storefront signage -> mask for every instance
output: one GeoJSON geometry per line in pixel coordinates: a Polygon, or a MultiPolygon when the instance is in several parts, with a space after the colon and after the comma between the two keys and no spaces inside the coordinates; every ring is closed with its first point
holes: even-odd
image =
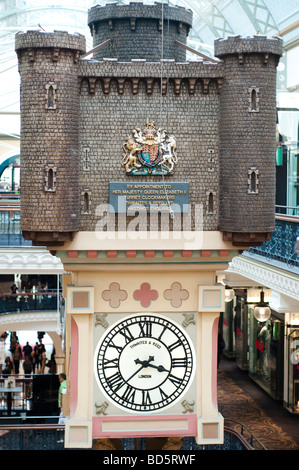
{"type": "Polygon", "coordinates": [[[114,212],[118,213],[122,213],[130,211],[137,211],[144,210],[152,212],[166,212],[171,209],[174,212],[180,212],[184,213],[189,212],[189,183],[185,182],[169,182],[165,183],[161,182],[111,182],[109,185],[109,202],[114,212]]]}

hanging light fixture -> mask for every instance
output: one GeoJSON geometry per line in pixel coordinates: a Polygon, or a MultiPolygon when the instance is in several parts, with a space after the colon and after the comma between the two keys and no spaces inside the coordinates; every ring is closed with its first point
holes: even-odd
{"type": "Polygon", "coordinates": [[[270,318],[271,314],[271,310],[268,303],[264,301],[264,293],[265,292],[261,291],[260,296],[260,302],[258,302],[254,308],[254,312],[253,312],[256,319],[260,322],[264,322],[268,320],[270,318]]]}
{"type": "Polygon", "coordinates": [[[228,286],[225,286],[225,302],[230,302],[234,297],[234,289],[232,289],[228,286]]]}

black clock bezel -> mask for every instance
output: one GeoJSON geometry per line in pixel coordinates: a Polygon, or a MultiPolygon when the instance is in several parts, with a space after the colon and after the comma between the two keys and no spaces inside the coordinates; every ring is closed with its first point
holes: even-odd
{"type": "Polygon", "coordinates": [[[193,381],[195,369],[195,351],[191,340],[188,334],[182,329],[178,323],[166,316],[150,313],[147,314],[141,313],[127,316],[112,324],[111,326],[105,333],[98,343],[95,352],[95,374],[97,383],[105,396],[117,406],[126,411],[140,414],[163,411],[172,406],[185,394],[193,381]],[[148,388],[144,390],[130,385],[125,380],[119,367],[120,358],[123,351],[131,342],[140,338],[160,341],[168,349],[171,359],[171,369],[165,379],[159,386],[159,391],[161,396],[161,400],[152,403],[150,391],[158,389],[158,387],[148,388]],[[178,337],[177,343],[169,345],[162,342],[163,333],[157,338],[150,336],[153,322],[163,327],[163,332],[168,328],[174,334],[178,337]],[[163,390],[162,385],[169,379],[176,387],[174,392],[168,395],[163,390]],[[105,354],[108,348],[114,347],[118,355],[104,364],[105,354]],[[179,346],[183,347],[186,355],[182,358],[173,357],[172,352],[179,346]],[[139,338],[133,337],[128,326],[139,324],[140,332],[139,338]],[[113,338],[120,334],[125,338],[125,344],[122,348],[113,342],[113,338]],[[172,374],[173,369],[177,367],[185,368],[183,378],[179,378],[172,374]],[[134,400],[136,391],[141,392],[143,403],[134,403],[134,400]],[[105,370],[114,368],[116,372],[111,375],[106,375],[105,370]],[[122,394],[116,393],[122,389],[122,394]]]}

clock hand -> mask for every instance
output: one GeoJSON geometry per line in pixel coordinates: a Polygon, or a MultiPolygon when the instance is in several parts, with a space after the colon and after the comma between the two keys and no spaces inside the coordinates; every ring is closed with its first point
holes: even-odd
{"type": "Polygon", "coordinates": [[[144,368],[143,364],[139,369],[132,374],[130,378],[125,381],[128,382],[139,372],[144,368]]]}
{"type": "Polygon", "coordinates": [[[128,382],[139,372],[145,367],[148,367],[149,363],[149,362],[154,360],[154,358],[153,356],[149,356],[149,359],[145,361],[140,361],[139,358],[135,360],[136,365],[137,364],[141,364],[141,366],[138,370],[134,372],[130,378],[125,381],[128,382]]]}
{"type": "Polygon", "coordinates": [[[156,368],[159,372],[170,372],[169,370],[165,369],[163,365],[156,366],[152,364],[148,364],[148,367],[156,368]]]}
{"type": "Polygon", "coordinates": [[[154,356],[149,356],[149,359],[144,361],[140,361],[139,358],[135,360],[135,363],[138,364],[142,364],[143,367],[147,367],[149,366],[149,362],[154,360],[154,356]]]}
{"type": "Polygon", "coordinates": [[[157,366],[149,363],[154,360],[154,356],[149,356],[149,359],[146,361],[140,361],[139,358],[135,360],[135,363],[138,364],[142,364],[144,368],[145,367],[150,367],[155,368],[160,372],[171,372],[167,370],[161,365],[157,366]]]}

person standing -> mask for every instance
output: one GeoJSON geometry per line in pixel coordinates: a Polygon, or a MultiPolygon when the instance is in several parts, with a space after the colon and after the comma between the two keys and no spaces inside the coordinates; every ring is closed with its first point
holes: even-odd
{"type": "Polygon", "coordinates": [[[27,340],[25,347],[24,345],[23,350],[24,356],[28,356],[29,358],[31,357],[32,349],[31,344],[30,346],[28,341],[27,340]]]}
{"type": "Polygon", "coordinates": [[[62,396],[64,394],[66,394],[67,388],[66,374],[64,373],[60,373],[59,376],[59,380],[60,384],[58,392],[58,401],[59,415],[59,419],[58,423],[60,424],[64,424],[63,411],[62,407],[63,403],[62,396]]]}
{"type": "Polygon", "coordinates": [[[39,355],[38,346],[38,342],[35,343],[34,349],[32,353],[33,361],[33,373],[38,372],[39,366],[39,360],[38,362],[39,355]]]}
{"type": "Polygon", "coordinates": [[[24,385],[25,383],[25,390],[26,398],[29,398],[31,394],[31,381],[30,379],[32,371],[32,363],[30,357],[27,355],[25,355],[25,359],[23,362],[23,368],[25,376],[24,385]]]}
{"type": "Polygon", "coordinates": [[[19,371],[20,361],[22,358],[22,350],[18,342],[17,341],[12,354],[14,366],[15,374],[19,374],[19,371]]]}

